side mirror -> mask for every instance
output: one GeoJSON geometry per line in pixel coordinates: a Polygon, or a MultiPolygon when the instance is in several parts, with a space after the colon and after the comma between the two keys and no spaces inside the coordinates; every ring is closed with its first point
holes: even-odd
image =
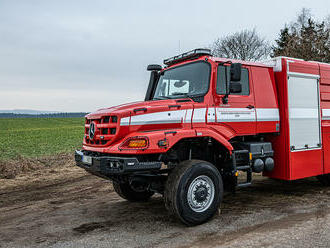
{"type": "Polygon", "coordinates": [[[231,81],[236,82],[240,81],[241,79],[241,73],[242,65],[239,63],[232,63],[230,67],[230,71],[231,81]]]}
{"type": "Polygon", "coordinates": [[[237,82],[231,82],[230,85],[230,93],[241,93],[242,91],[242,87],[241,83],[237,82]]]}
{"type": "Polygon", "coordinates": [[[150,71],[158,71],[162,70],[162,66],[160,65],[154,64],[150,64],[152,65],[148,65],[147,70],[150,71]]]}

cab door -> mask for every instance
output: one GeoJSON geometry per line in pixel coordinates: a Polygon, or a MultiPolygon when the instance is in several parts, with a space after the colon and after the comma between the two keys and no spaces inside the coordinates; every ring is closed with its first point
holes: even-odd
{"type": "Polygon", "coordinates": [[[252,78],[251,68],[248,66],[243,66],[241,72],[241,78],[240,83],[242,87],[242,91],[239,93],[230,93],[228,97],[228,104],[223,103],[223,99],[225,95],[226,89],[226,72],[228,77],[230,77],[230,66],[219,65],[217,71],[216,94],[216,117],[218,125],[224,125],[233,129],[236,135],[252,135],[256,133],[256,114],[254,94],[251,77],[252,78]]]}

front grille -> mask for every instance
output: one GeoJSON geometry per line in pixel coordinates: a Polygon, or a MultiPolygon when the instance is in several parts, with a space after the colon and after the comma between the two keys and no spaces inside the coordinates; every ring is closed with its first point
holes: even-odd
{"type": "Polygon", "coordinates": [[[104,116],[98,119],[87,119],[86,117],[85,126],[85,138],[84,140],[86,145],[101,146],[105,146],[111,143],[118,131],[118,117],[116,116],[104,116]],[[93,138],[91,140],[89,133],[91,123],[94,123],[95,127],[95,133],[93,138]]]}

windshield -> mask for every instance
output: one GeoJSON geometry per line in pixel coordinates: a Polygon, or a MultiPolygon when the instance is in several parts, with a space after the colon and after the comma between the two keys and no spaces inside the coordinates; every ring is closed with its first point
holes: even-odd
{"type": "Polygon", "coordinates": [[[209,64],[201,61],[181,66],[171,69],[164,71],[163,75],[160,76],[155,92],[153,99],[163,99],[184,97],[201,96],[206,94],[208,90],[209,86],[210,68],[209,64]]]}

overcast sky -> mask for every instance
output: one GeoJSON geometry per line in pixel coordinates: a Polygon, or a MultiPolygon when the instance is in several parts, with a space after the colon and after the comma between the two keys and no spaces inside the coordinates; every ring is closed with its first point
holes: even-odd
{"type": "Polygon", "coordinates": [[[163,59],[194,48],[208,46],[216,38],[244,29],[251,29],[255,27],[260,34],[270,41],[274,40],[285,23],[293,21],[298,12],[304,7],[310,8],[315,18],[322,19],[329,15],[330,0],[281,0],[273,1],[257,0],[243,1],[233,0],[229,1],[183,0],[168,1],[92,0],[88,1],[78,0],[0,0],[0,109],[27,109],[69,111],[90,111],[131,101],[143,100],[150,74],[145,70],[148,63],[162,63],[163,59]]]}

